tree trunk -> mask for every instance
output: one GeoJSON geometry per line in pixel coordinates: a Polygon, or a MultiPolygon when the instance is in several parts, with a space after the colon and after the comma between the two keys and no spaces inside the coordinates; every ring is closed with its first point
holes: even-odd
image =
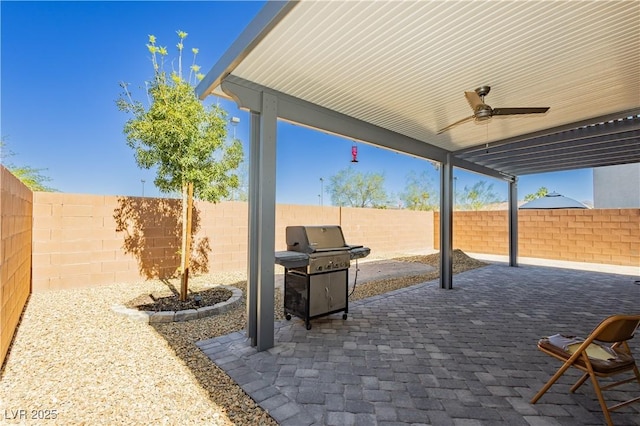
{"type": "Polygon", "coordinates": [[[187,301],[188,283],[190,260],[191,234],[192,224],[192,209],[193,187],[193,183],[189,183],[183,186],[182,201],[182,239],[181,262],[181,267],[182,273],[181,280],[180,301],[187,301]]]}

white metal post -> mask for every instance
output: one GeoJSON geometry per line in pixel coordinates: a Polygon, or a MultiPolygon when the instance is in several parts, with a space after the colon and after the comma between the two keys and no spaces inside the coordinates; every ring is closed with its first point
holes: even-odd
{"type": "Polygon", "coordinates": [[[263,92],[259,131],[259,156],[258,205],[257,212],[259,216],[258,235],[258,264],[257,319],[257,346],[258,352],[274,347],[274,311],[275,237],[275,205],[276,183],[276,144],[277,110],[278,101],[276,96],[263,92]]]}
{"type": "Polygon", "coordinates": [[[259,222],[260,218],[258,214],[259,174],[260,118],[260,114],[252,110],[250,120],[249,165],[248,211],[248,232],[247,293],[246,299],[247,315],[247,336],[251,341],[252,346],[257,346],[257,302],[258,280],[258,244],[259,222]]]}

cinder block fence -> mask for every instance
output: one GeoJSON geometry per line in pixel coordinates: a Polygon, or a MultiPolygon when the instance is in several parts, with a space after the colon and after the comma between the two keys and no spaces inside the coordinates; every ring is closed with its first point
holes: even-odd
{"type": "Polygon", "coordinates": [[[25,304],[31,292],[31,269],[33,198],[32,192],[2,166],[0,166],[0,302],[0,366],[3,363],[25,304]]]}
{"type": "MultiPolygon", "coordinates": [[[[628,266],[638,266],[640,273],[640,209],[555,209],[551,210],[519,210],[518,215],[518,256],[526,257],[628,266]]],[[[453,214],[453,246],[465,251],[479,253],[508,255],[508,211],[460,211],[453,214]]],[[[439,248],[439,213],[435,213],[434,247],[439,248]]]]}
{"type": "MultiPolygon", "coordinates": [[[[163,278],[174,276],[179,266],[181,241],[180,201],[171,199],[86,195],[37,192],[34,196],[33,231],[33,291],[93,286],[158,277],[163,278]]],[[[341,225],[348,243],[366,244],[375,253],[396,253],[433,248],[433,212],[425,212],[290,205],[278,205],[276,212],[276,250],[286,250],[285,227],[291,225],[317,225],[336,224],[341,225]]],[[[222,272],[246,269],[248,233],[247,204],[243,202],[222,202],[217,204],[196,202],[193,214],[194,225],[192,255],[194,272],[222,272]]]]}

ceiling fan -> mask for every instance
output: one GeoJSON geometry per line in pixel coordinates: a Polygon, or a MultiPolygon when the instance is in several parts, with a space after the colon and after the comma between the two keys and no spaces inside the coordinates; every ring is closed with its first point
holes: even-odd
{"type": "Polygon", "coordinates": [[[462,119],[438,131],[437,134],[440,134],[458,125],[472,120],[477,121],[482,121],[487,120],[494,116],[518,115],[523,114],[533,114],[546,113],[551,107],[531,107],[509,108],[492,108],[488,105],[484,103],[484,98],[490,91],[490,86],[482,86],[472,91],[466,91],[465,96],[467,100],[474,112],[472,116],[462,119]]]}

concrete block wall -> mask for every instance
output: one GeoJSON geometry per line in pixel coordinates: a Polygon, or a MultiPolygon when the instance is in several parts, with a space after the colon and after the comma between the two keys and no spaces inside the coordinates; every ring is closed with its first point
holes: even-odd
{"type": "Polygon", "coordinates": [[[341,215],[341,222],[347,243],[364,245],[371,248],[373,254],[396,253],[406,253],[414,251],[430,250],[434,248],[433,224],[434,216],[433,212],[429,211],[396,210],[376,209],[343,208],[341,215]]]}
{"type": "Polygon", "coordinates": [[[247,203],[241,202],[222,202],[217,204],[202,202],[194,203],[201,218],[199,229],[194,233],[192,248],[192,260],[198,252],[207,266],[203,271],[217,272],[245,270],[247,261],[248,223],[248,216],[247,203]],[[210,251],[207,253],[206,247],[210,247],[210,251]]]}
{"type": "MultiPolygon", "coordinates": [[[[628,266],[640,266],[640,209],[561,209],[541,210],[519,210],[518,215],[518,256],[628,266]]],[[[456,211],[453,216],[453,246],[467,252],[508,255],[508,211],[456,211]]],[[[434,245],[439,248],[439,215],[437,212],[434,223],[434,245]]]]}
{"type": "MultiPolygon", "coordinates": [[[[93,286],[175,275],[180,262],[180,200],[86,195],[37,192],[33,199],[33,291],[52,289],[93,286]]],[[[607,209],[601,210],[525,210],[519,212],[519,256],[623,265],[640,265],[639,245],[640,238],[639,209],[607,209]]],[[[290,205],[276,205],[275,250],[286,250],[285,227],[291,225],[342,225],[347,243],[368,245],[376,256],[439,248],[439,214],[431,212],[290,205]]],[[[219,272],[245,270],[246,266],[248,233],[247,222],[247,204],[243,202],[224,202],[215,204],[196,201],[194,212],[194,229],[192,251],[192,272],[219,272]]],[[[465,251],[504,255],[508,253],[507,211],[470,211],[454,213],[454,247],[465,251]]]]}
{"type": "Polygon", "coordinates": [[[102,283],[133,280],[139,277],[136,259],[123,253],[123,238],[116,230],[116,221],[114,217],[114,210],[118,205],[118,197],[60,193],[36,192],[34,196],[33,249],[33,290],[73,288],[102,283]]]}
{"type": "Polygon", "coordinates": [[[520,212],[519,227],[519,251],[522,256],[547,258],[572,261],[640,267],[640,209],[564,209],[551,211],[533,210],[526,212],[520,212]]]}
{"type": "Polygon", "coordinates": [[[3,363],[25,305],[31,291],[31,262],[32,240],[33,192],[2,166],[0,167],[0,297],[0,366],[3,363]]]}
{"type": "MultiPolygon", "coordinates": [[[[453,215],[453,247],[468,252],[505,255],[508,254],[508,212],[505,210],[493,210],[491,211],[456,211],[453,215]]],[[[434,216],[434,247],[439,250],[440,238],[440,233],[439,224],[440,216],[438,211],[434,216]]]]}
{"type": "MultiPolygon", "coordinates": [[[[33,291],[93,286],[152,278],[167,278],[175,275],[180,263],[181,235],[181,200],[153,198],[106,196],[37,192],[35,196],[33,260],[33,291]]],[[[208,203],[196,203],[193,216],[194,230],[192,245],[192,260],[196,270],[239,270],[246,262],[246,204],[233,202],[216,205],[208,203]]]]}
{"type": "MultiPolygon", "coordinates": [[[[180,200],[53,193],[36,193],[34,197],[33,291],[104,285],[112,283],[173,276],[179,267],[181,241],[180,200]]],[[[275,250],[286,250],[285,227],[291,225],[342,225],[347,243],[367,245],[377,254],[402,252],[433,248],[433,213],[427,212],[290,205],[276,205],[275,250]]],[[[193,216],[194,228],[192,247],[192,272],[219,272],[245,270],[247,258],[248,226],[248,205],[243,202],[223,202],[216,204],[196,201],[193,216]]]]}

